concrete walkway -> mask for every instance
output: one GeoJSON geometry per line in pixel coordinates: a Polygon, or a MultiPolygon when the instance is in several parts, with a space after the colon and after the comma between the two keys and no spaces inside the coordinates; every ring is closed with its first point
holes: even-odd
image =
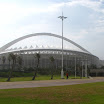
{"type": "Polygon", "coordinates": [[[97,78],[83,79],[67,79],[69,80],[65,79],[57,80],[52,80],[38,81],[28,81],[14,82],[0,82],[0,89],[5,89],[20,88],[28,88],[37,87],[41,87],[56,86],[60,86],[69,85],[80,84],[89,83],[100,82],[104,82],[104,77],[95,77],[97,78]]]}

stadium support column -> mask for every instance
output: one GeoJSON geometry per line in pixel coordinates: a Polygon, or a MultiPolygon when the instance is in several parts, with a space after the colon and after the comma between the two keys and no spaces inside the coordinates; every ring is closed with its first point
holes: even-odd
{"type": "Polygon", "coordinates": [[[62,11],[62,16],[57,17],[60,18],[62,21],[62,67],[61,74],[61,78],[64,79],[64,75],[63,66],[63,20],[67,18],[68,17],[64,17],[63,14],[63,13],[62,11]]]}
{"type": "Polygon", "coordinates": [[[83,60],[81,61],[82,63],[82,79],[83,77],[83,60]]]}
{"type": "Polygon", "coordinates": [[[76,77],[76,54],[75,56],[75,79],[76,77]]]}
{"type": "Polygon", "coordinates": [[[85,76],[87,79],[87,58],[85,61],[85,76]]]}

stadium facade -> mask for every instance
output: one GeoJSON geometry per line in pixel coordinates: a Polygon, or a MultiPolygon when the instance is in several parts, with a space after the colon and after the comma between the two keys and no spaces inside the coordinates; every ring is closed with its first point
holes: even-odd
{"type": "MultiPolygon", "coordinates": [[[[9,43],[0,48],[0,60],[1,58],[0,64],[0,68],[2,71],[2,67],[5,63],[5,71],[7,68],[8,70],[9,64],[8,57],[10,53],[13,53],[21,56],[23,61],[22,66],[22,68],[27,67],[27,68],[32,67],[36,67],[36,63],[35,65],[37,59],[34,57],[35,53],[40,53],[41,57],[40,58],[40,63],[39,67],[42,68],[50,68],[51,65],[49,57],[52,56],[54,57],[55,61],[55,68],[58,69],[56,68],[61,68],[62,56],[62,48],[60,47],[61,48],[52,47],[48,46],[48,42],[46,42],[47,47],[43,46],[39,47],[36,45],[35,49],[32,45],[30,48],[24,47],[26,48],[21,48],[22,46],[18,47],[20,48],[9,49],[10,46],[11,48],[14,44],[18,43],[23,40],[27,39],[31,37],[42,37],[44,40],[44,36],[47,37],[54,38],[52,37],[57,38],[61,41],[62,39],[62,37],[58,35],[50,33],[34,33],[36,34],[31,34],[24,36],[12,41],[9,43]],[[4,64],[3,62],[2,59],[3,56],[5,56],[6,59],[5,62],[4,64]]],[[[63,54],[64,60],[63,58],[64,62],[63,60],[64,67],[65,69],[69,69],[73,68],[74,71],[74,67],[77,67],[77,65],[89,66],[94,65],[99,66],[99,58],[96,56],[92,54],[82,47],[76,43],[67,38],[63,37],[64,42],[70,43],[71,44],[78,48],[80,50],[76,50],[65,48],[63,50],[63,54]]],[[[52,42],[51,44],[53,44],[52,42]]],[[[61,44],[60,45],[61,47],[61,44]]]]}

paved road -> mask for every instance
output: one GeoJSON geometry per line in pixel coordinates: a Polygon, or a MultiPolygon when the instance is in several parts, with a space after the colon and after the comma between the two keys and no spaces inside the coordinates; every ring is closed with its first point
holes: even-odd
{"type": "Polygon", "coordinates": [[[89,83],[100,82],[104,82],[104,77],[98,77],[98,78],[84,79],[67,79],[69,80],[65,79],[57,80],[52,80],[38,81],[29,81],[15,82],[0,82],[0,89],[5,89],[20,88],[26,88],[37,87],[41,87],[56,86],[60,86],[69,85],[80,84],[89,83]]]}

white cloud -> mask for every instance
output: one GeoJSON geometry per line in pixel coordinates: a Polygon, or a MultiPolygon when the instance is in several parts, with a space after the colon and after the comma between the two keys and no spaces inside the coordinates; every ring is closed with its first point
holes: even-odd
{"type": "Polygon", "coordinates": [[[0,3],[0,24],[2,25],[9,24],[26,16],[37,13],[53,12],[57,11],[58,7],[58,4],[57,6],[53,5],[44,7],[45,8],[35,7],[28,7],[28,8],[23,6],[15,5],[17,4],[12,4],[0,3]]]}
{"type": "Polygon", "coordinates": [[[47,13],[51,12],[55,12],[60,10],[60,8],[66,5],[67,6],[71,6],[80,5],[85,6],[99,12],[104,12],[104,9],[101,9],[100,6],[102,1],[96,2],[98,1],[94,2],[90,0],[73,0],[69,2],[65,2],[53,4],[47,6],[43,8],[37,7],[34,6],[26,8],[27,7],[16,5],[17,4],[12,4],[0,3],[0,15],[1,13],[0,17],[0,21],[1,25],[9,24],[19,19],[29,15],[32,14],[38,13],[42,13],[47,12],[47,13]]]}
{"type": "Polygon", "coordinates": [[[101,9],[101,7],[103,4],[102,3],[104,0],[95,1],[91,0],[70,0],[69,2],[65,2],[53,4],[53,7],[57,8],[60,7],[67,6],[71,6],[69,7],[79,5],[84,6],[88,8],[93,9],[95,11],[104,13],[104,8],[101,9]]]}

